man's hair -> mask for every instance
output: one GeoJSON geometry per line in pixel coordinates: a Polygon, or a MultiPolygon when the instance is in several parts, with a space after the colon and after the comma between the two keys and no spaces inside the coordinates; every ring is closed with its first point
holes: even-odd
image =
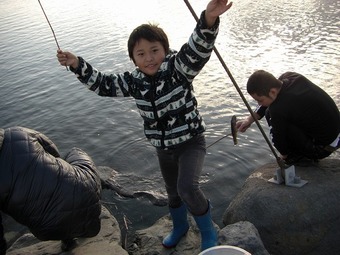
{"type": "Polygon", "coordinates": [[[256,70],[249,78],[247,84],[247,91],[250,95],[255,94],[259,96],[268,96],[269,94],[270,89],[275,88],[280,88],[282,84],[281,83],[281,82],[270,73],[263,70],[256,70]]]}
{"type": "Polygon", "coordinates": [[[169,42],[167,36],[163,30],[161,28],[154,24],[142,24],[133,30],[129,37],[128,42],[128,51],[130,59],[134,60],[133,55],[133,51],[134,47],[136,44],[140,39],[144,39],[151,42],[160,42],[162,45],[167,55],[169,52],[169,42]]]}

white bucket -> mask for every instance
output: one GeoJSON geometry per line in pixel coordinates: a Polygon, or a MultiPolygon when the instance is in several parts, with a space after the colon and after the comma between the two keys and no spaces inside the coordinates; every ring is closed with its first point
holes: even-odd
{"type": "Polygon", "coordinates": [[[221,245],[219,246],[215,246],[205,250],[198,254],[199,255],[250,255],[252,254],[238,247],[226,245],[221,245]]]}

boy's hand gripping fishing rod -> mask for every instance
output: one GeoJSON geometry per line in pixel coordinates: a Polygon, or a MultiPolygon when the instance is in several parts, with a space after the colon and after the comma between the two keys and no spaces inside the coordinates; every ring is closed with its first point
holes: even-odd
{"type": "MultiPolygon", "coordinates": [[[[277,162],[281,170],[281,175],[284,176],[284,170],[285,166],[283,161],[277,154],[274,148],[266,135],[259,122],[249,104],[243,94],[232,75],[222,58],[216,47],[214,45],[213,49],[219,60],[222,65],[227,73],[232,82],[242,99],[248,110],[256,123],[267,143],[276,159],[277,162]]],[[[188,8],[193,16],[197,22],[199,19],[189,2],[188,0],[184,0],[188,8]]]]}
{"type": "MultiPolygon", "coordinates": [[[[60,49],[56,36],[52,27],[47,16],[41,3],[40,0],[38,0],[40,6],[49,25],[54,37],[56,43],[59,50],[60,50],[60,49]]],[[[66,67],[67,71],[69,70],[67,66],[66,67]]]]}

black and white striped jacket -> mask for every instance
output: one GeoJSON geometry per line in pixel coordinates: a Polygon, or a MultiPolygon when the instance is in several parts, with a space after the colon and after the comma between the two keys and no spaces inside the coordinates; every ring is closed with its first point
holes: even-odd
{"type": "Polygon", "coordinates": [[[151,77],[144,74],[138,68],[131,72],[127,72],[119,74],[112,74],[108,75],[100,72],[89,64],[83,58],[79,57],[79,65],[77,69],[70,69],[76,74],[78,79],[83,83],[91,90],[101,96],[117,97],[118,96],[130,96],[134,97],[140,114],[144,121],[144,131],[146,136],[150,141],[152,145],[158,148],[173,148],[180,144],[205,131],[205,125],[197,108],[197,102],[193,92],[192,80],[197,76],[209,59],[211,55],[216,37],[218,33],[219,18],[212,28],[207,28],[204,18],[204,11],[201,16],[188,42],[184,44],[178,52],[172,51],[166,56],[157,74],[151,77]]]}

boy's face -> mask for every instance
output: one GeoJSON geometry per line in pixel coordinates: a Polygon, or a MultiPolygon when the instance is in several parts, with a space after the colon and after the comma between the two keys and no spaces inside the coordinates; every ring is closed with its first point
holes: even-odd
{"type": "Polygon", "coordinates": [[[135,65],[144,73],[151,76],[155,75],[163,62],[166,55],[165,51],[162,45],[159,41],[151,42],[145,39],[140,39],[135,45],[133,49],[133,57],[135,65]]]}
{"type": "Polygon", "coordinates": [[[275,100],[279,92],[279,90],[274,88],[272,89],[270,89],[269,94],[266,96],[259,96],[255,93],[250,95],[258,102],[259,105],[267,107],[271,105],[275,100]]]}

